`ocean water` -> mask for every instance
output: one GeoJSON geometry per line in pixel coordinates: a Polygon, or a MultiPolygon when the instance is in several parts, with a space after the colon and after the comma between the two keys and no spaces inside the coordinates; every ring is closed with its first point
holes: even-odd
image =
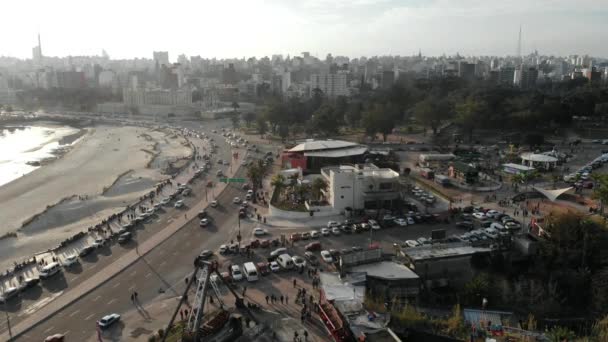
{"type": "Polygon", "coordinates": [[[0,127],[0,186],[6,184],[35,170],[41,166],[27,164],[33,162],[40,162],[44,160],[56,156],[52,153],[66,145],[61,145],[60,142],[62,138],[79,132],[79,129],[71,127],[24,126],[10,126],[6,127],[0,127]]]}

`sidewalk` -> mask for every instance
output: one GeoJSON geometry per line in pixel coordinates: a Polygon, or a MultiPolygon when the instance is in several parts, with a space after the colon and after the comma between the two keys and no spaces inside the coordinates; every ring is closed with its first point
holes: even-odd
{"type": "MultiPolygon", "coordinates": [[[[166,227],[139,245],[133,250],[124,255],[91,277],[74,288],[69,290],[16,325],[12,327],[13,339],[17,338],[43,321],[52,315],[71,304],[90,292],[94,290],[144,256],[179,230],[193,218],[197,217],[198,212],[207,207],[208,201],[202,198],[199,203],[188,209],[186,213],[190,215],[190,220],[186,219],[181,214],[175,217],[173,221],[166,227]]],[[[219,195],[225,188],[228,184],[220,183],[217,188],[216,193],[219,195]]],[[[9,341],[8,331],[0,335],[0,341],[9,341]]],[[[230,175],[232,177],[241,167],[236,167],[230,175]]]]}

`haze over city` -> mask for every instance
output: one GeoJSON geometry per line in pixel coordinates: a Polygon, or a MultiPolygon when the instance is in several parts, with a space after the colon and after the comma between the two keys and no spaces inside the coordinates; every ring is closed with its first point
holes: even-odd
{"type": "Polygon", "coordinates": [[[49,56],[98,55],[103,48],[115,59],[149,56],[151,50],[167,50],[173,54],[200,55],[206,58],[234,58],[268,55],[278,53],[294,55],[306,50],[319,57],[330,53],[352,57],[380,55],[413,55],[421,49],[425,55],[515,55],[519,25],[523,28],[522,50],[524,54],[536,50],[545,55],[587,54],[598,57],[608,56],[608,2],[592,0],[572,1],[561,0],[513,1],[441,0],[337,0],[291,1],[263,0],[150,2],[110,0],[84,9],[81,1],[43,1],[25,0],[3,2],[1,11],[6,14],[0,24],[0,55],[26,58],[38,32],[43,35],[45,55],[49,56]]]}

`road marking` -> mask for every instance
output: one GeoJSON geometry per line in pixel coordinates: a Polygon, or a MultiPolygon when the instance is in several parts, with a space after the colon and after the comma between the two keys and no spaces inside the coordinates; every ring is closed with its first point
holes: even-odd
{"type": "Polygon", "coordinates": [[[149,278],[152,274],[151,273],[147,273],[145,276],[145,278],[149,278]]]}
{"type": "Polygon", "coordinates": [[[84,319],[87,320],[91,319],[94,315],[95,314],[93,314],[92,314],[88,316],[84,319]]]}
{"type": "Polygon", "coordinates": [[[52,326],[50,327],[45,330],[44,331],[45,334],[54,329],[54,326],[52,326]]]}
{"type": "Polygon", "coordinates": [[[73,317],[74,316],[80,312],[80,310],[77,310],[75,311],[69,315],[69,317],[73,317]]]}
{"type": "Polygon", "coordinates": [[[94,298],[93,301],[95,302],[101,298],[101,296],[98,296],[94,298]]]}
{"type": "Polygon", "coordinates": [[[120,286],[120,283],[117,283],[113,285],[112,288],[116,288],[116,287],[120,286]]]}
{"type": "Polygon", "coordinates": [[[131,277],[136,275],[137,271],[134,271],[131,273],[130,274],[131,277]]]}
{"type": "Polygon", "coordinates": [[[108,302],[107,304],[109,305],[117,301],[117,299],[113,299],[109,301],[108,302]]]}
{"type": "Polygon", "coordinates": [[[73,282],[80,277],[80,276],[81,275],[77,276],[71,279],[71,282],[73,282]]]}
{"type": "Polygon", "coordinates": [[[61,292],[56,293],[37,302],[29,306],[18,315],[22,316],[31,314],[41,308],[55,299],[63,293],[63,291],[59,291],[61,292]]]}
{"type": "Polygon", "coordinates": [[[96,267],[98,265],[96,263],[92,265],[88,268],[91,269],[92,269],[96,267]]]}

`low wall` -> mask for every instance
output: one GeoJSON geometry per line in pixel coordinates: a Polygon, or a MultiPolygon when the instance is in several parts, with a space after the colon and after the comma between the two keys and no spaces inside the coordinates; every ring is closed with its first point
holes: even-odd
{"type": "MultiPolygon", "coordinates": [[[[269,204],[269,216],[277,218],[292,219],[306,219],[311,217],[310,212],[306,211],[302,212],[303,211],[291,211],[283,210],[273,206],[272,204],[269,204]]],[[[313,211],[313,217],[325,217],[338,215],[339,213],[332,211],[313,211]]]]}

